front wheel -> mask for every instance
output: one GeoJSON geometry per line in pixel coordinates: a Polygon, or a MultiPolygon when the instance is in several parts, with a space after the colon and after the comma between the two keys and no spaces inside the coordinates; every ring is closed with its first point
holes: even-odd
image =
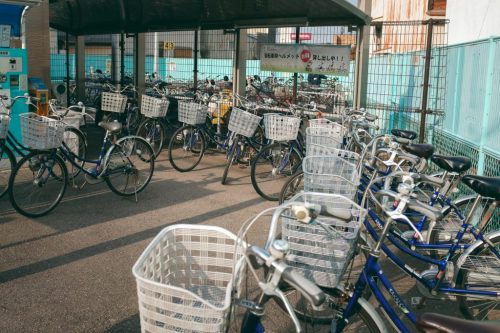
{"type": "Polygon", "coordinates": [[[64,132],[63,142],[63,146],[66,151],[67,157],[63,153],[61,157],[65,161],[68,174],[70,180],[76,178],[84,167],[87,151],[87,142],[85,136],[82,131],[74,127],[67,127],[64,132]]]}
{"type": "Polygon", "coordinates": [[[143,138],[150,143],[153,149],[156,158],[159,155],[163,147],[164,140],[165,136],[165,129],[163,125],[159,119],[146,118],[139,126],[137,131],[137,135],[143,138]]]}
{"type": "Polygon", "coordinates": [[[149,183],[152,177],[154,170],[154,154],[153,150],[148,142],[142,138],[134,136],[129,136],[120,140],[110,148],[106,165],[106,169],[104,177],[109,188],[115,193],[122,196],[132,196],[142,191],[149,183]]]}
{"type": "MultiPolygon", "coordinates": [[[[484,242],[468,254],[458,272],[456,283],[458,289],[487,291],[497,293],[500,289],[500,260],[492,251],[490,246],[484,242]]],[[[476,320],[500,320],[500,299],[496,296],[485,297],[470,295],[458,296],[461,311],[465,318],[476,320]]],[[[500,251],[500,235],[497,234],[489,239],[497,251],[500,251]]],[[[463,260],[462,256],[459,260],[463,260]]]]}
{"type": "Polygon", "coordinates": [[[177,171],[184,172],[191,171],[200,163],[205,151],[205,139],[203,134],[196,126],[186,125],[175,131],[171,138],[169,145],[169,159],[171,164],[177,171]]]}
{"type": "Polygon", "coordinates": [[[8,187],[9,179],[15,166],[16,161],[14,156],[10,149],[4,143],[0,143],[0,198],[4,196],[8,192],[8,187]]]}
{"type": "Polygon", "coordinates": [[[239,144],[239,139],[240,139],[238,135],[235,135],[233,139],[232,138],[232,143],[229,147],[229,152],[228,152],[225,166],[221,181],[221,184],[225,186],[228,174],[230,168],[234,162],[235,156],[240,154],[236,151],[240,149],[239,144]]]}
{"type": "Polygon", "coordinates": [[[286,182],[300,166],[302,159],[301,154],[292,146],[286,143],[275,143],[263,148],[257,155],[252,163],[251,172],[251,179],[253,187],[260,196],[269,201],[278,201],[281,190],[286,182]]]}
{"type": "Polygon", "coordinates": [[[9,181],[9,197],[12,204],[16,211],[25,216],[30,217],[37,217],[45,215],[54,209],[61,200],[65,193],[68,177],[65,163],[57,153],[52,152],[34,152],[23,158],[19,162],[16,166],[9,181]]]}

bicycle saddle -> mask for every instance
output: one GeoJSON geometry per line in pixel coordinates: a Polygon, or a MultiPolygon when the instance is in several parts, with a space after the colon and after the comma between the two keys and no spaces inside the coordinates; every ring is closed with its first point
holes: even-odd
{"type": "Polygon", "coordinates": [[[421,144],[414,144],[406,145],[405,148],[406,151],[411,154],[421,158],[428,159],[433,155],[434,151],[434,146],[430,144],[423,143],[421,144]]]}
{"type": "Polygon", "coordinates": [[[417,137],[417,133],[413,131],[404,130],[400,129],[392,129],[391,132],[394,136],[406,139],[411,140],[415,139],[417,137]]]}
{"type": "Polygon", "coordinates": [[[490,333],[500,333],[500,322],[491,322],[471,321],[443,315],[432,313],[424,313],[417,321],[416,325],[419,332],[426,333],[469,333],[473,332],[490,333]]]}
{"type": "Polygon", "coordinates": [[[463,177],[462,182],[465,184],[477,193],[482,196],[493,198],[500,201],[500,177],[488,177],[471,175],[467,175],[463,177]]]}
{"type": "Polygon", "coordinates": [[[122,124],[119,122],[99,122],[98,126],[112,133],[114,133],[119,132],[122,128],[122,124]]]}
{"type": "Polygon", "coordinates": [[[472,165],[471,160],[467,157],[460,156],[454,157],[450,157],[438,155],[433,155],[430,160],[435,163],[439,167],[447,171],[461,173],[466,171],[470,169],[472,165]]]}

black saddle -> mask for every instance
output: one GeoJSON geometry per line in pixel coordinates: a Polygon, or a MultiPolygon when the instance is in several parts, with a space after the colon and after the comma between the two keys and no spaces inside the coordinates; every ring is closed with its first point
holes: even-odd
{"type": "Polygon", "coordinates": [[[107,122],[101,121],[103,122],[99,122],[98,126],[99,126],[108,131],[112,133],[116,133],[121,131],[122,127],[122,124],[119,122],[114,122],[116,121],[111,122],[107,122]]]}
{"type": "Polygon", "coordinates": [[[423,143],[421,144],[414,144],[406,145],[405,148],[406,151],[411,154],[421,158],[428,159],[433,155],[434,151],[434,146],[430,144],[423,143]]]}
{"type": "Polygon", "coordinates": [[[471,160],[467,157],[460,156],[454,157],[450,157],[438,155],[433,155],[430,160],[435,163],[439,167],[447,171],[452,172],[462,173],[470,169],[472,165],[471,160]]]}
{"type": "Polygon", "coordinates": [[[394,136],[410,140],[415,140],[413,139],[417,138],[417,133],[413,131],[398,129],[392,129],[391,132],[394,136]]]}
{"type": "Polygon", "coordinates": [[[493,198],[500,201],[500,177],[488,177],[471,175],[467,175],[462,178],[462,182],[465,184],[481,196],[493,198]]]}
{"type": "Polygon", "coordinates": [[[489,333],[500,333],[500,322],[486,322],[466,320],[434,313],[424,313],[417,321],[416,325],[419,332],[426,333],[470,333],[474,332],[489,333]]]}

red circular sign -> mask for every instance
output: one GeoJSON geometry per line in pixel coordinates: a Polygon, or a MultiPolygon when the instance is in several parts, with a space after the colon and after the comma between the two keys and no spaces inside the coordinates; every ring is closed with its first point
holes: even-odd
{"type": "Polygon", "coordinates": [[[309,61],[311,57],[311,52],[308,50],[303,50],[301,53],[300,57],[303,62],[305,63],[309,62],[309,61]]]}

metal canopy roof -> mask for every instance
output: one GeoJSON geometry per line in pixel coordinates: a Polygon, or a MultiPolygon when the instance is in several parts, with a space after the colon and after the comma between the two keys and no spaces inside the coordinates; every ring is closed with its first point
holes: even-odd
{"type": "Polygon", "coordinates": [[[257,27],[347,25],[363,25],[369,23],[371,18],[362,11],[344,0],[50,0],[50,26],[57,29],[76,35],[83,35],[125,32],[129,33],[153,31],[208,29],[224,29],[257,27]]]}

